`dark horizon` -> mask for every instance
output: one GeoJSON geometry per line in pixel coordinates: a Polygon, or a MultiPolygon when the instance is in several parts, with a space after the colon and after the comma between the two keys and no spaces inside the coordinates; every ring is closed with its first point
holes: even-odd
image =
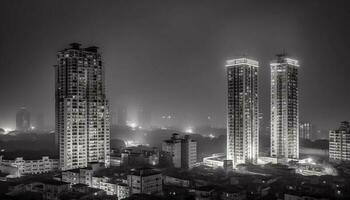
{"type": "Polygon", "coordinates": [[[14,127],[16,110],[25,105],[34,118],[42,112],[47,124],[54,126],[54,68],[57,51],[64,49],[72,42],[79,42],[85,47],[98,45],[106,71],[106,92],[113,112],[120,104],[133,108],[133,114],[138,106],[146,107],[151,110],[154,121],[158,124],[162,115],[172,115],[179,119],[177,125],[184,128],[204,124],[207,117],[211,117],[214,126],[225,127],[226,121],[226,83],[225,60],[244,55],[259,61],[259,86],[260,110],[264,116],[264,125],[269,124],[270,106],[270,73],[269,62],[275,59],[276,54],[283,52],[300,61],[299,82],[300,121],[309,121],[324,130],[338,127],[339,121],[350,120],[350,93],[341,90],[348,85],[347,77],[350,73],[347,53],[350,49],[349,4],[346,0],[335,3],[331,1],[269,1],[106,1],[102,3],[95,1],[32,1],[28,2],[12,1],[1,2],[0,13],[1,19],[0,71],[1,75],[0,82],[0,128],[14,127]]]}

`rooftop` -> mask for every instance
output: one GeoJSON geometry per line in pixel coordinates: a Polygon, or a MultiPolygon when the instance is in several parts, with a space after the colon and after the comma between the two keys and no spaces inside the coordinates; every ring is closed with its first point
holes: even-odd
{"type": "Polygon", "coordinates": [[[157,170],[150,168],[147,167],[143,168],[138,168],[130,170],[129,174],[131,175],[142,176],[150,176],[152,175],[161,174],[161,172],[157,170]]]}
{"type": "Polygon", "coordinates": [[[40,183],[51,185],[68,185],[71,183],[68,183],[64,182],[51,179],[46,179],[39,182],[42,182],[40,183]]]}
{"type": "Polygon", "coordinates": [[[244,58],[231,59],[226,61],[226,67],[236,66],[240,66],[245,65],[257,67],[259,66],[259,62],[255,60],[251,59],[250,59],[243,57],[244,58]]]}

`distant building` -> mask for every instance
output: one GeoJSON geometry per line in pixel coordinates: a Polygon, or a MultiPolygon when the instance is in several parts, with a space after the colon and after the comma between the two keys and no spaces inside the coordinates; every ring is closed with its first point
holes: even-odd
{"type": "Polygon", "coordinates": [[[338,130],[331,130],[329,133],[329,157],[330,161],[336,162],[340,162],[344,161],[345,162],[349,162],[350,160],[350,126],[349,122],[345,121],[344,121],[340,123],[342,124],[341,125],[338,130]]]}
{"type": "Polygon", "coordinates": [[[146,146],[138,146],[136,147],[129,147],[122,150],[120,160],[120,164],[121,166],[132,167],[139,167],[149,165],[154,166],[159,164],[159,149],[155,147],[151,148],[146,146]]]}
{"type": "Polygon", "coordinates": [[[299,114],[298,91],[298,71],[299,65],[298,61],[288,58],[283,54],[277,56],[277,60],[270,63],[271,69],[271,156],[273,157],[287,159],[299,159],[299,114]]]}
{"type": "Polygon", "coordinates": [[[127,108],[124,106],[118,106],[117,111],[117,125],[120,126],[126,126],[127,124],[127,108]]]}
{"type": "Polygon", "coordinates": [[[301,139],[305,139],[310,140],[313,138],[312,134],[313,128],[311,123],[307,122],[301,122],[299,125],[299,136],[301,139]]]}
{"type": "Polygon", "coordinates": [[[129,192],[130,195],[135,194],[150,194],[161,195],[162,193],[162,176],[161,172],[150,168],[139,168],[141,169],[137,169],[131,170],[127,177],[128,180],[129,192]]]}
{"type": "Polygon", "coordinates": [[[58,170],[58,163],[59,163],[58,159],[54,159],[47,157],[49,156],[44,156],[40,159],[34,159],[28,160],[21,157],[18,157],[13,160],[5,160],[1,155],[0,158],[0,171],[6,171],[6,169],[10,169],[10,165],[15,170],[11,170],[10,174],[14,177],[18,177],[23,175],[34,174],[38,174],[52,172],[58,170]]]}
{"type": "Polygon", "coordinates": [[[41,113],[39,113],[36,117],[36,128],[37,130],[41,130],[41,131],[45,129],[46,127],[44,117],[45,116],[41,113]]]}
{"type": "Polygon", "coordinates": [[[227,115],[227,160],[232,160],[235,166],[242,163],[257,163],[259,152],[259,118],[258,95],[258,71],[259,63],[254,60],[246,58],[239,58],[239,59],[226,60],[228,96],[227,99],[228,104],[227,115]]]}
{"type": "Polygon", "coordinates": [[[196,141],[191,139],[189,135],[187,135],[183,138],[180,138],[178,134],[173,134],[171,138],[169,140],[165,140],[162,144],[162,150],[166,152],[169,152],[172,156],[172,160],[174,167],[179,168],[187,169],[191,169],[196,164],[197,160],[197,143],[196,141]]]}
{"type": "Polygon", "coordinates": [[[16,114],[16,130],[21,131],[29,131],[31,127],[30,118],[30,112],[24,107],[22,107],[16,114]]]}
{"type": "Polygon", "coordinates": [[[138,123],[139,127],[142,127],[144,129],[149,129],[151,126],[152,117],[151,112],[148,108],[144,107],[140,107],[138,110],[138,123]]]}
{"type": "Polygon", "coordinates": [[[56,90],[55,94],[56,116],[56,143],[59,147],[60,169],[66,170],[86,167],[89,162],[103,162],[107,166],[109,165],[110,153],[110,133],[109,110],[108,103],[105,92],[104,69],[102,62],[101,55],[96,47],[80,48],[81,44],[73,43],[69,48],[59,51],[57,55],[57,64],[55,67],[55,86],[56,90]]]}

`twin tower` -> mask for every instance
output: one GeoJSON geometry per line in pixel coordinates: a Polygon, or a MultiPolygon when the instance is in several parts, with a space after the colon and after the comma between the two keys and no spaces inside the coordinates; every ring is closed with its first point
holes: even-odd
{"type": "MultiPolygon", "coordinates": [[[[228,88],[227,131],[227,160],[232,160],[234,165],[245,163],[257,163],[259,155],[259,108],[258,85],[258,69],[259,65],[258,61],[246,58],[239,58],[226,61],[228,88]]],[[[299,159],[299,131],[298,94],[298,70],[299,66],[298,61],[287,57],[284,55],[277,55],[277,59],[270,63],[271,71],[271,147],[270,156],[277,159],[299,159]]]]}

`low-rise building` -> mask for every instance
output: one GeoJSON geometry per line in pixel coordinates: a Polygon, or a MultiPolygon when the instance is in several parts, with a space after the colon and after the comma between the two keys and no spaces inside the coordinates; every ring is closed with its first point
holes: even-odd
{"type": "Polygon", "coordinates": [[[63,193],[69,191],[70,187],[69,188],[69,183],[61,182],[63,181],[47,180],[42,180],[40,181],[35,181],[23,184],[23,183],[19,184],[15,187],[11,187],[10,191],[8,194],[12,196],[17,195],[24,192],[33,192],[41,194],[43,200],[59,200],[59,196],[63,193]]]}
{"type": "Polygon", "coordinates": [[[203,158],[203,165],[216,169],[214,168],[223,168],[224,166],[224,160],[226,159],[226,155],[223,153],[216,153],[218,154],[214,154],[211,156],[203,158]]]}
{"type": "Polygon", "coordinates": [[[189,179],[172,176],[166,175],[163,178],[164,184],[167,185],[172,185],[182,187],[189,188],[190,186],[190,181],[189,179]]]}
{"type": "Polygon", "coordinates": [[[162,194],[162,176],[161,172],[150,168],[138,168],[140,169],[135,169],[131,170],[127,177],[128,181],[128,185],[130,190],[130,195],[135,194],[141,193],[146,194],[154,194],[159,195],[157,194],[162,194]]]}
{"type": "Polygon", "coordinates": [[[127,184],[125,183],[118,183],[117,186],[117,195],[118,199],[123,199],[129,197],[129,188],[127,184]]]}
{"type": "Polygon", "coordinates": [[[0,170],[8,172],[6,171],[12,172],[9,174],[14,177],[18,177],[23,175],[32,174],[37,174],[46,173],[58,170],[58,159],[53,159],[48,156],[44,156],[39,159],[25,159],[22,157],[18,157],[14,159],[10,159],[8,160],[3,158],[3,156],[0,156],[0,170]],[[12,168],[11,169],[13,170],[6,170],[8,169],[12,168]],[[15,168],[15,170],[12,169],[15,168]]]}

